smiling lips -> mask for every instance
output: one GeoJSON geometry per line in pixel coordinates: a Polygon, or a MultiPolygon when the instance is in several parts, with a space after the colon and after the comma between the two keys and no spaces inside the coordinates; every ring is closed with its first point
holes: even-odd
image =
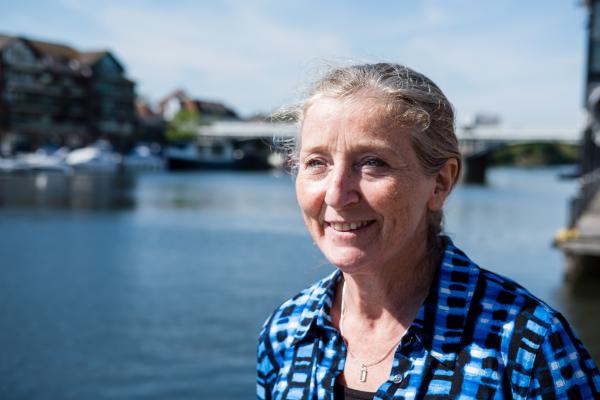
{"type": "Polygon", "coordinates": [[[326,222],[325,224],[330,227],[336,231],[343,232],[347,232],[354,231],[369,225],[375,221],[373,220],[369,220],[365,221],[351,222],[346,223],[336,222],[326,222]]]}

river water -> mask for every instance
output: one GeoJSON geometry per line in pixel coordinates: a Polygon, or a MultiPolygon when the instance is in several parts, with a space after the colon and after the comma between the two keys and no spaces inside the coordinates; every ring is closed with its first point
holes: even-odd
{"type": "MultiPolygon", "coordinates": [[[[208,172],[204,173],[146,175],[116,183],[103,179],[81,177],[66,183],[55,177],[0,178],[0,350],[0,399],[253,399],[256,338],[261,323],[278,304],[312,282],[332,271],[307,234],[296,204],[291,178],[285,174],[261,173],[208,172]]],[[[510,276],[565,314],[596,360],[600,360],[600,299],[592,293],[571,294],[562,284],[562,255],[550,246],[554,232],[566,222],[567,201],[577,188],[575,182],[558,181],[556,168],[526,169],[492,168],[488,186],[458,186],[447,206],[447,231],[457,244],[483,267],[510,276]]]]}

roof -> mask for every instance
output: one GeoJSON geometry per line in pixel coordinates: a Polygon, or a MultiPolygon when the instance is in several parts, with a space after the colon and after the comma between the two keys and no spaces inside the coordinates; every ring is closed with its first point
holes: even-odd
{"type": "Polygon", "coordinates": [[[193,99],[187,95],[185,91],[181,89],[177,89],[161,100],[159,104],[159,111],[164,114],[167,103],[173,100],[179,101],[181,108],[186,110],[206,116],[220,117],[236,119],[239,118],[236,112],[222,103],[197,99],[193,99]]]}
{"type": "Polygon", "coordinates": [[[77,61],[84,66],[90,67],[92,66],[101,59],[106,56],[110,56],[121,66],[120,62],[107,50],[92,51],[86,52],[81,52],[69,46],[62,44],[30,39],[25,37],[18,36],[4,35],[0,35],[0,51],[9,44],[12,40],[20,40],[29,45],[38,54],[47,56],[58,62],[71,61],[77,61]]]}
{"type": "Polygon", "coordinates": [[[0,35],[0,50],[2,50],[8,43],[14,39],[14,37],[4,35],[0,35]]]}
{"type": "Polygon", "coordinates": [[[186,101],[190,100],[188,96],[183,89],[176,89],[163,98],[160,102],[159,105],[161,109],[170,101],[174,99],[176,99],[182,103],[186,102],[186,101]]]}
{"type": "Polygon", "coordinates": [[[78,57],[78,52],[74,49],[70,47],[65,45],[28,39],[22,38],[26,42],[30,44],[34,49],[40,53],[51,57],[57,59],[74,59],[78,57]]]}
{"type": "Polygon", "coordinates": [[[87,52],[79,53],[77,59],[83,64],[90,66],[94,65],[97,62],[105,56],[109,55],[110,53],[108,51],[104,50],[103,51],[87,52]]]}
{"type": "Polygon", "coordinates": [[[201,114],[217,115],[225,117],[238,118],[237,114],[235,111],[221,103],[207,101],[201,100],[194,100],[194,103],[201,114]]]}
{"type": "Polygon", "coordinates": [[[136,99],[134,103],[135,109],[139,117],[153,117],[158,115],[150,106],[147,102],[143,100],[138,98],[139,99],[136,99]]]}

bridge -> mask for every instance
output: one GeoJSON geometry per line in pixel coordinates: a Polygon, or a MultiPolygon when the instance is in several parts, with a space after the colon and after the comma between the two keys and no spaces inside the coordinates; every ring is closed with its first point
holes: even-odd
{"type": "MultiPolygon", "coordinates": [[[[577,145],[579,141],[580,130],[576,128],[511,128],[495,126],[485,126],[473,128],[460,128],[456,130],[463,159],[464,169],[463,182],[485,184],[489,158],[491,154],[501,148],[513,145],[527,143],[561,143],[577,145]]],[[[220,145],[235,142],[237,147],[243,148],[247,152],[253,153],[255,157],[263,153],[263,157],[268,157],[274,140],[295,138],[298,132],[297,123],[242,122],[244,121],[218,121],[209,126],[198,127],[198,136],[208,144],[213,143],[220,145]]]]}
{"type": "Polygon", "coordinates": [[[457,128],[457,135],[463,160],[464,169],[462,180],[468,183],[482,184],[486,183],[486,174],[492,153],[506,147],[521,144],[558,143],[574,145],[579,145],[581,129],[575,128],[557,128],[553,127],[537,128],[512,128],[496,126],[489,127],[485,126],[473,128],[457,128]]]}
{"type": "MultiPolygon", "coordinates": [[[[542,128],[518,128],[496,127],[477,127],[475,128],[458,128],[456,134],[461,142],[478,141],[482,143],[500,142],[523,143],[528,142],[560,142],[578,144],[581,128],[556,128],[552,127],[542,128]]],[[[260,139],[269,140],[275,137],[286,138],[290,139],[296,137],[298,130],[297,123],[278,122],[280,123],[233,121],[218,121],[210,125],[199,127],[198,134],[202,136],[225,137],[243,139],[260,139]]]]}

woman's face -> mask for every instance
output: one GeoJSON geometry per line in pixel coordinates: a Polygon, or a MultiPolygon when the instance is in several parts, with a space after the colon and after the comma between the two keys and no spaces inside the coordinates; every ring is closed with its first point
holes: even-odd
{"type": "Polygon", "coordinates": [[[366,97],[343,99],[321,97],[308,108],[302,125],[298,175],[296,182],[297,197],[307,226],[313,238],[330,262],[346,272],[374,272],[378,268],[412,262],[423,255],[426,247],[426,221],[428,212],[440,209],[443,203],[436,191],[436,177],[427,176],[423,173],[411,144],[408,128],[399,127],[383,116],[382,103],[377,99],[366,97]]]}

